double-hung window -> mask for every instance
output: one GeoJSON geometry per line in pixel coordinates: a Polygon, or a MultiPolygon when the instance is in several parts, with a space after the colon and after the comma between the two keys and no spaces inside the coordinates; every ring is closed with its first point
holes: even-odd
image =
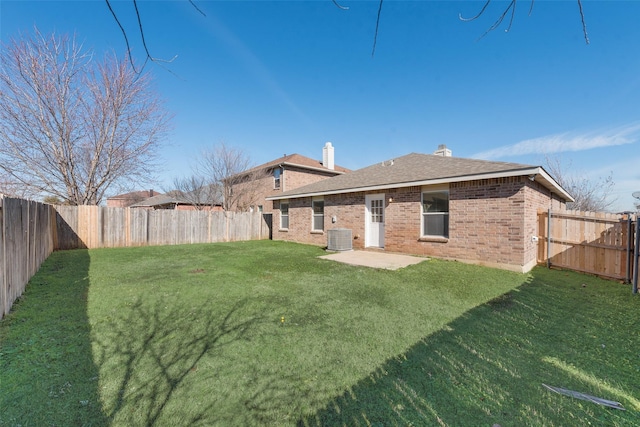
{"type": "Polygon", "coordinates": [[[421,232],[423,237],[440,237],[449,238],[449,194],[448,190],[435,190],[433,191],[423,191],[422,196],[422,228],[421,232]]]}
{"type": "Polygon", "coordinates": [[[274,189],[280,189],[281,185],[281,174],[282,172],[280,168],[277,168],[273,170],[274,184],[274,189]]]}
{"type": "Polygon", "coordinates": [[[312,223],[312,231],[324,231],[324,200],[313,200],[312,203],[313,216],[312,223]]]}
{"type": "Polygon", "coordinates": [[[280,205],[280,228],[283,229],[288,229],[289,227],[289,203],[285,203],[281,202],[280,205]]]}

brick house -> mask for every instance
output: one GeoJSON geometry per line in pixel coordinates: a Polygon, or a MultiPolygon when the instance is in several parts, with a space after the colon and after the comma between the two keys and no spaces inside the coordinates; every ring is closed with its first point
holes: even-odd
{"type": "Polygon", "coordinates": [[[147,190],[131,192],[110,197],[106,201],[107,207],[128,207],[134,204],[142,201],[151,197],[157,196],[162,194],[152,189],[151,190],[147,190]]]}
{"type": "Polygon", "coordinates": [[[130,206],[132,208],[139,208],[153,210],[191,210],[214,211],[223,211],[222,192],[220,185],[204,185],[194,190],[188,191],[173,190],[166,193],[147,198],[130,206]]]}
{"type": "Polygon", "coordinates": [[[326,246],[332,230],[350,230],[351,246],[355,249],[383,249],[387,251],[451,259],[523,272],[529,271],[536,263],[537,247],[537,209],[565,209],[566,202],[574,200],[542,167],[518,164],[451,157],[449,150],[442,146],[435,154],[410,154],[276,195],[267,198],[274,203],[273,239],[291,241],[326,246]]]}
{"type": "Polygon", "coordinates": [[[248,170],[240,174],[240,179],[236,179],[237,183],[233,185],[231,191],[235,193],[243,193],[247,196],[241,206],[234,207],[236,210],[257,209],[267,213],[273,213],[273,202],[266,197],[272,197],[297,188],[348,173],[349,169],[336,165],[334,161],[334,147],[328,141],[323,148],[323,155],[322,160],[316,160],[297,154],[286,155],[248,170]]]}
{"type": "Polygon", "coordinates": [[[173,210],[187,210],[191,211],[195,210],[210,211],[223,211],[221,200],[211,200],[207,201],[203,200],[198,200],[193,197],[189,197],[189,194],[185,195],[173,194],[170,192],[166,194],[160,194],[146,199],[130,206],[132,208],[136,208],[154,210],[166,209],[173,210]]]}

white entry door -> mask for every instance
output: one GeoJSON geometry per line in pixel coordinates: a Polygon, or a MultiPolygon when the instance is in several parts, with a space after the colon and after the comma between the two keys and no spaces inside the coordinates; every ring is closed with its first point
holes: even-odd
{"type": "Polygon", "coordinates": [[[382,248],[384,247],[385,221],[384,209],[385,203],[384,194],[377,194],[373,195],[368,195],[365,197],[366,205],[366,217],[365,230],[366,234],[365,245],[367,247],[375,247],[382,248]]]}

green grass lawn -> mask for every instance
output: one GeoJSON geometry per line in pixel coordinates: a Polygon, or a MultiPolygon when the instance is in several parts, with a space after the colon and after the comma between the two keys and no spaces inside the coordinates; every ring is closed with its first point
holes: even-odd
{"type": "Polygon", "coordinates": [[[407,426],[538,426],[627,426],[640,425],[640,297],[632,297],[629,286],[574,273],[536,268],[529,276],[435,259],[395,271],[350,266],[316,258],[324,253],[320,248],[281,242],[261,241],[221,244],[65,251],[52,254],[29,284],[26,292],[0,326],[0,425],[227,426],[407,426]],[[623,403],[625,412],[549,392],[541,383],[570,389],[623,403]]]}

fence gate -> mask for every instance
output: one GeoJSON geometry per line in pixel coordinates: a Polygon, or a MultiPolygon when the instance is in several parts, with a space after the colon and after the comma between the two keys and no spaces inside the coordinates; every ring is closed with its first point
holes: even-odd
{"type": "Polygon", "coordinates": [[[639,250],[638,238],[640,234],[637,230],[638,226],[637,215],[629,214],[613,214],[597,212],[561,211],[547,211],[538,212],[539,245],[538,250],[538,263],[546,263],[548,267],[554,266],[620,280],[634,284],[634,292],[637,292],[637,261],[639,250]]]}

